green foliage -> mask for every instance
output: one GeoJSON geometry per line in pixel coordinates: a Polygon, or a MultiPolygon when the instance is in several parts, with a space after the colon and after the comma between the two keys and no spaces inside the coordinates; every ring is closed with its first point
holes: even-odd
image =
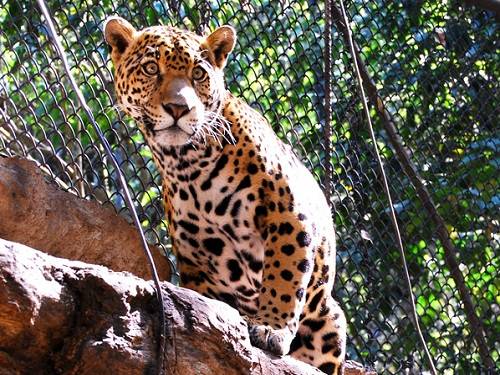
{"type": "MultiPolygon", "coordinates": [[[[200,32],[228,22],[238,30],[238,44],[226,71],[228,88],[263,112],[281,138],[290,143],[321,183],[325,179],[325,164],[332,163],[332,201],[338,236],[338,261],[337,292],[350,322],[348,349],[351,358],[373,364],[382,373],[419,372],[426,367],[410,318],[408,300],[401,273],[400,258],[395,246],[387,209],[361,109],[348,51],[338,31],[333,29],[332,104],[332,156],[325,154],[324,65],[324,7],[312,1],[226,1],[222,2],[157,0],[133,2],[102,0],[49,1],[74,74],[110,143],[141,208],[140,218],[149,240],[162,245],[171,259],[162,209],[159,176],[141,134],[114,106],[111,66],[100,30],[105,17],[116,12],[138,27],[161,23],[187,27],[200,32]]],[[[348,3],[354,34],[368,68],[412,158],[427,185],[457,249],[460,266],[484,327],[493,359],[499,363],[500,305],[498,210],[500,203],[499,186],[498,87],[499,26],[493,14],[464,6],[463,2],[430,0],[393,2],[354,0],[348,3]]],[[[19,155],[35,160],[62,187],[87,198],[93,198],[122,210],[123,200],[117,186],[115,173],[87,120],[79,109],[36,6],[29,2],[0,0],[0,154],[19,155]]],[[[386,163],[402,229],[419,313],[426,338],[440,373],[479,373],[483,370],[455,284],[446,265],[444,251],[432,225],[413,188],[395,160],[374,110],[378,144],[386,163]]]]}

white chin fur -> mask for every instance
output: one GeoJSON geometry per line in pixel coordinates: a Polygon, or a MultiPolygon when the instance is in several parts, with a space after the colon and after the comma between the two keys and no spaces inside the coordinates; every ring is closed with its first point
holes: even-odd
{"type": "Polygon", "coordinates": [[[182,130],[178,128],[171,130],[163,131],[157,134],[154,140],[159,144],[163,146],[178,146],[183,145],[189,142],[191,135],[182,130]]]}

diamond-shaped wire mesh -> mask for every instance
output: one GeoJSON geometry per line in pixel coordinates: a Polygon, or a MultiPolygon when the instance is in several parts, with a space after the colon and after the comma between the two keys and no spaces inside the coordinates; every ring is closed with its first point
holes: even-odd
{"type": "MultiPolygon", "coordinates": [[[[136,201],[143,207],[140,215],[148,240],[161,246],[170,257],[160,193],[161,184],[150,153],[136,127],[114,107],[111,66],[101,30],[104,19],[113,13],[123,16],[138,28],[161,23],[185,27],[200,33],[227,22],[238,30],[238,44],[226,72],[228,88],[264,113],[280,137],[291,144],[320,182],[324,182],[326,165],[331,164],[333,187],[331,194],[338,239],[338,268],[336,292],[349,320],[348,357],[374,366],[382,374],[418,373],[427,368],[411,319],[408,301],[387,207],[361,108],[348,51],[336,27],[333,31],[332,76],[332,156],[326,155],[324,93],[324,6],[311,1],[187,1],[148,0],[135,2],[103,0],[52,0],[48,1],[74,73],[127,178],[136,201]]],[[[499,250],[498,216],[500,197],[498,191],[499,49],[498,15],[454,1],[352,1],[347,2],[355,39],[387,109],[393,117],[403,141],[447,225],[476,312],[484,326],[489,351],[498,369],[500,346],[499,250]]],[[[34,1],[0,0],[0,155],[25,157],[35,161],[51,180],[76,195],[109,204],[127,216],[114,172],[90,125],[79,109],[34,1]]],[[[403,234],[419,314],[425,337],[441,374],[494,372],[483,367],[459,294],[445,262],[443,247],[416,192],[394,157],[374,110],[377,135],[386,165],[403,234]]]]}

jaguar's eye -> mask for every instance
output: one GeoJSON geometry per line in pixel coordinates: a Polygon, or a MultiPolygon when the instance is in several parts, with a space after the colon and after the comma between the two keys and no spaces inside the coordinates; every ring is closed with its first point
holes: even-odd
{"type": "Polygon", "coordinates": [[[158,64],[155,62],[151,61],[143,65],[143,71],[148,75],[155,75],[158,73],[159,69],[158,64]]]}
{"type": "Polygon", "coordinates": [[[198,81],[203,79],[205,77],[206,73],[206,71],[202,68],[198,66],[196,67],[194,67],[192,71],[192,77],[193,79],[198,81]]]}

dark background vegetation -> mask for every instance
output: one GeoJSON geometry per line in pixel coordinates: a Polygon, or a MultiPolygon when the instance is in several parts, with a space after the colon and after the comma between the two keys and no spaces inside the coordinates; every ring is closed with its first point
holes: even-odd
{"type": "MultiPolygon", "coordinates": [[[[400,261],[359,98],[349,53],[337,29],[332,30],[332,138],[324,139],[324,38],[325,16],[323,2],[299,0],[287,1],[187,1],[48,0],[73,71],[100,125],[114,149],[137,202],[141,204],[141,220],[150,241],[161,244],[171,258],[162,210],[159,177],[139,131],[114,107],[111,66],[101,30],[106,16],[119,13],[137,27],[161,23],[182,26],[200,32],[228,22],[238,30],[238,43],[226,71],[228,88],[263,112],[282,139],[290,143],[323,184],[327,163],[331,164],[333,188],[330,192],[338,239],[338,271],[336,291],[349,319],[348,357],[372,365],[383,374],[419,373],[428,368],[412,324],[400,261]],[[332,155],[325,154],[327,142],[331,142],[332,155]]],[[[500,345],[499,212],[500,203],[499,182],[499,39],[498,15],[457,1],[410,1],[356,0],[347,2],[353,32],[365,62],[412,158],[446,223],[467,286],[472,295],[476,313],[484,324],[488,348],[498,371],[500,345]]],[[[77,195],[110,204],[127,216],[113,169],[84,114],[80,111],[34,1],[0,0],[0,155],[20,155],[36,161],[51,180],[77,195]]],[[[444,261],[444,250],[414,189],[395,158],[376,114],[373,110],[378,142],[384,158],[401,227],[423,332],[441,374],[485,374],[457,288],[444,261]]]]}

